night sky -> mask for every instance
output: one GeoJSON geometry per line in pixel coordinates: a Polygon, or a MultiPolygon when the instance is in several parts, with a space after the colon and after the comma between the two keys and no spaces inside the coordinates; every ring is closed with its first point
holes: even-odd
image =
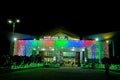
{"type": "Polygon", "coordinates": [[[107,10],[93,9],[76,9],[72,8],[68,9],[64,8],[60,9],[56,8],[57,9],[48,9],[48,6],[47,9],[30,9],[30,7],[28,11],[28,9],[20,10],[22,9],[15,10],[14,12],[10,11],[7,11],[4,15],[0,15],[0,35],[2,36],[0,40],[1,40],[1,42],[0,44],[2,44],[1,51],[5,51],[5,53],[7,53],[5,49],[5,47],[8,47],[9,45],[9,41],[7,41],[7,39],[4,35],[5,32],[12,32],[12,25],[10,25],[7,23],[7,19],[13,19],[13,20],[17,18],[21,20],[22,21],[18,24],[16,24],[15,31],[15,32],[20,33],[34,35],[38,35],[44,32],[46,32],[53,28],[59,28],[63,27],[72,32],[80,36],[84,36],[94,34],[106,32],[117,31],[119,31],[120,23],[120,17],[118,13],[116,12],[113,13],[115,14],[110,14],[112,13],[105,11],[107,10]],[[6,44],[2,43],[5,42],[6,44]],[[21,11],[18,11],[19,10],[21,11]]]}
{"type": "Polygon", "coordinates": [[[31,34],[35,35],[39,34],[48,30],[56,27],[59,28],[63,27],[80,36],[88,35],[93,34],[105,32],[116,31],[120,30],[119,29],[120,24],[119,22],[120,20],[115,17],[109,17],[106,15],[90,14],[89,15],[85,14],[84,15],[82,14],[66,14],[68,13],[64,14],[56,13],[57,14],[53,13],[49,14],[48,15],[43,13],[44,14],[38,15],[39,14],[34,15],[36,14],[23,15],[11,16],[7,15],[3,16],[0,16],[0,22],[1,30],[4,31],[12,31],[12,25],[11,25],[7,23],[7,19],[13,19],[13,20],[17,18],[21,20],[21,23],[17,24],[16,23],[15,32],[26,34],[31,34]]]}

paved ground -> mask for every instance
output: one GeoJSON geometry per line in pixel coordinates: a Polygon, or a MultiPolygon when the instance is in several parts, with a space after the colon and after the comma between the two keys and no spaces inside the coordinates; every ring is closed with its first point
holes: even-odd
{"type": "Polygon", "coordinates": [[[77,67],[63,67],[59,68],[40,68],[30,69],[18,71],[6,73],[0,74],[0,80],[120,80],[120,73],[116,72],[113,72],[111,70],[109,75],[105,75],[104,70],[100,70],[96,69],[98,70],[90,69],[81,69],[77,67]]]}

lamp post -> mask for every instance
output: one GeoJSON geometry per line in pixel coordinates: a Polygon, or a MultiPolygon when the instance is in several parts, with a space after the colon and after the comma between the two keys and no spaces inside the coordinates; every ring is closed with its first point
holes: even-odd
{"type": "Polygon", "coordinates": [[[13,56],[14,52],[14,41],[18,40],[17,39],[14,34],[15,29],[15,25],[16,23],[20,23],[20,20],[18,19],[14,20],[14,21],[10,19],[8,21],[9,24],[12,24],[13,30],[12,34],[12,38],[10,46],[10,54],[12,54],[13,56]]]}

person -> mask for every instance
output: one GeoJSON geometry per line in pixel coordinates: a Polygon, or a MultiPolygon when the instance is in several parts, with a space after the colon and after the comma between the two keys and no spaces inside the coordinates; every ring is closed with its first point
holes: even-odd
{"type": "Polygon", "coordinates": [[[105,65],[105,74],[107,74],[108,76],[109,72],[109,64],[107,62],[105,65]]]}

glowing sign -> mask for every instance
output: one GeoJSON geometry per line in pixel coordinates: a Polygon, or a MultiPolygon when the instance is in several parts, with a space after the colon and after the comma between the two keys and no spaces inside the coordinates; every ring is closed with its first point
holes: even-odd
{"type": "Polygon", "coordinates": [[[48,40],[68,40],[68,37],[66,36],[45,36],[41,39],[48,40]]]}

